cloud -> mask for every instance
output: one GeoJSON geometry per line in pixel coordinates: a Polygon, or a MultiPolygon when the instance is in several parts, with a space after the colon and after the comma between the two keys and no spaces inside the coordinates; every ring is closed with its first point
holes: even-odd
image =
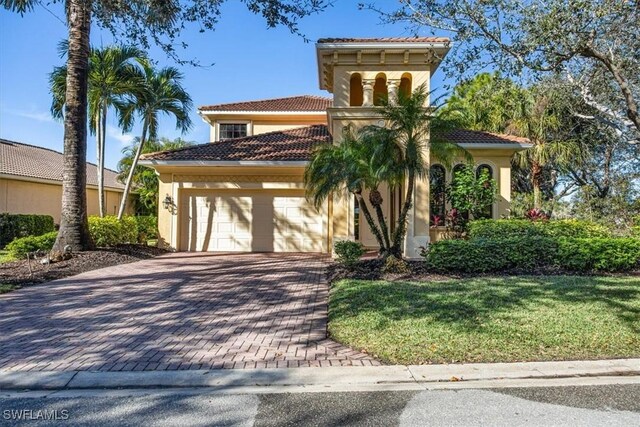
{"type": "Polygon", "coordinates": [[[5,109],[4,111],[10,114],[30,119],[42,122],[46,122],[51,123],[56,122],[54,118],[52,117],[50,112],[29,111],[25,111],[5,109]]]}
{"type": "Polygon", "coordinates": [[[123,134],[121,130],[116,127],[111,125],[107,125],[107,130],[106,132],[107,136],[116,140],[123,146],[126,146],[131,144],[135,136],[128,134],[123,134]]]}

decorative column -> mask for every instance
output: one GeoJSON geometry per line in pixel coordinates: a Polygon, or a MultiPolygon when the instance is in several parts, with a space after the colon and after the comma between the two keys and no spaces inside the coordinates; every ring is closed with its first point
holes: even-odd
{"type": "Polygon", "coordinates": [[[373,106],[373,96],[374,84],[374,80],[363,80],[363,102],[362,106],[366,107],[370,107],[373,106]]]}
{"type": "Polygon", "coordinates": [[[399,80],[393,79],[394,80],[391,79],[387,81],[388,91],[388,101],[390,105],[396,105],[398,101],[398,96],[399,80]]]}

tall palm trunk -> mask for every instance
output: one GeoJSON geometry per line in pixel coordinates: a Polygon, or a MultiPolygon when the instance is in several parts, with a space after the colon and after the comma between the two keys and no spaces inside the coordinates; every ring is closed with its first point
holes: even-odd
{"type": "Polygon", "coordinates": [[[370,191],[369,199],[375,211],[384,241],[384,251],[387,253],[391,246],[388,227],[386,221],[382,207],[383,199],[379,190],[375,189],[370,191]]]}
{"type": "Polygon", "coordinates": [[[126,182],[118,214],[118,220],[121,220],[124,214],[126,207],[127,200],[131,187],[133,180],[133,176],[135,172],[136,167],[143,150],[148,130],[149,123],[147,118],[145,118],[143,123],[143,127],[141,136],[140,141],[131,165],[126,182]]]}
{"type": "Polygon", "coordinates": [[[63,187],[61,218],[59,232],[52,250],[55,258],[60,258],[66,245],[70,245],[73,251],[91,250],[93,243],[89,233],[87,215],[86,182],[87,116],[87,97],[90,45],[89,38],[91,15],[91,2],[87,0],[67,0],[65,4],[69,31],[64,126],[63,187]]]}
{"type": "Polygon", "coordinates": [[[542,205],[541,189],[542,175],[542,169],[541,165],[537,162],[533,160],[531,167],[531,174],[533,193],[534,200],[533,201],[533,205],[534,209],[541,209],[542,205]]]}
{"type": "Polygon", "coordinates": [[[357,192],[355,195],[358,201],[360,209],[368,224],[370,229],[374,236],[382,251],[386,252],[388,247],[385,247],[384,241],[381,233],[370,212],[368,208],[365,200],[361,192],[357,192]]]}
{"type": "Polygon", "coordinates": [[[97,171],[98,191],[99,217],[104,217],[106,212],[105,205],[104,174],[106,134],[107,104],[106,103],[101,106],[101,112],[97,118],[100,122],[99,133],[100,134],[99,139],[97,157],[97,171]]]}
{"type": "Polygon", "coordinates": [[[402,258],[402,246],[406,233],[406,228],[408,212],[412,205],[413,194],[415,183],[415,172],[409,172],[408,177],[407,189],[405,199],[397,223],[397,227],[393,236],[393,244],[390,250],[390,254],[398,258],[402,258]]]}

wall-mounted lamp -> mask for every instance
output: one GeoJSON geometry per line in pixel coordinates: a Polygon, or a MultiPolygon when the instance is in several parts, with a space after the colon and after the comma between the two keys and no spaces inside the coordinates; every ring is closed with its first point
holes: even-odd
{"type": "Polygon", "coordinates": [[[163,207],[168,210],[172,208],[174,204],[173,205],[173,200],[171,196],[167,194],[163,201],[162,202],[163,207]]]}

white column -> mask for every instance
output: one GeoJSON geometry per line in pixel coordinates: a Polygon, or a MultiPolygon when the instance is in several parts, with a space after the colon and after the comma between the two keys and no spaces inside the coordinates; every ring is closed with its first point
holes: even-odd
{"type": "Polygon", "coordinates": [[[361,104],[365,107],[368,107],[373,106],[373,97],[374,81],[372,80],[363,80],[363,104],[361,104]]]}
{"type": "Polygon", "coordinates": [[[388,101],[390,105],[396,105],[398,100],[398,96],[399,80],[394,80],[396,79],[391,80],[391,79],[387,81],[388,91],[388,101]]]}

